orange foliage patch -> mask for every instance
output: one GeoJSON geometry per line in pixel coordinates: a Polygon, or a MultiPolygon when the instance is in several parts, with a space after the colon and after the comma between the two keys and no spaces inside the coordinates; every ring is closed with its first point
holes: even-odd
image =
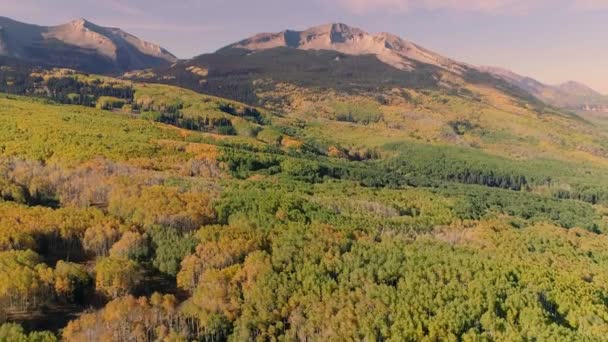
{"type": "Polygon", "coordinates": [[[296,148],[298,149],[302,147],[303,146],[303,142],[292,138],[287,136],[284,136],[281,142],[282,146],[286,147],[287,148],[296,148]]]}
{"type": "Polygon", "coordinates": [[[334,146],[332,146],[328,148],[327,154],[329,157],[340,158],[348,158],[348,156],[345,152],[334,146]]]}

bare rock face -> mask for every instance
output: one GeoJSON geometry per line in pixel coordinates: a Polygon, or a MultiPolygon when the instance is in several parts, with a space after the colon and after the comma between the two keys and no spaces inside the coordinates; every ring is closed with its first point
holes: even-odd
{"type": "Polygon", "coordinates": [[[464,64],[456,62],[399,37],[388,33],[370,34],[360,29],[351,27],[345,24],[336,23],[314,27],[303,31],[286,30],[278,33],[262,33],[229,46],[226,48],[240,48],[255,51],[283,47],[288,47],[306,50],[332,50],[353,55],[365,55],[370,54],[374,55],[383,62],[397,68],[404,70],[412,70],[415,66],[413,61],[437,66],[450,71],[459,73],[463,70],[464,64]]]}
{"type": "Polygon", "coordinates": [[[96,25],[84,19],[78,19],[65,24],[47,27],[21,23],[8,18],[0,17],[0,25],[3,29],[0,33],[0,54],[48,65],[73,68],[85,71],[119,73],[126,71],[167,65],[176,61],[176,57],[158,45],[153,43],[147,42],[117,28],[108,28],[96,25]]]}

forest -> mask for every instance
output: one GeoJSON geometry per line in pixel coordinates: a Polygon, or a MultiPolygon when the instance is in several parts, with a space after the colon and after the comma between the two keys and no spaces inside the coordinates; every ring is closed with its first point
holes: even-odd
{"type": "MultiPolygon", "coordinates": [[[[608,336],[608,199],[606,164],[594,155],[586,163],[545,153],[543,158],[515,158],[484,148],[411,139],[352,144],[341,133],[377,129],[389,116],[368,120],[339,119],[322,122],[348,128],[349,132],[315,136],[318,123],[229,100],[198,94],[173,86],[56,72],[27,76],[32,88],[1,89],[0,101],[0,341],[331,341],[354,340],[405,341],[602,341],[608,336]]],[[[466,138],[478,138],[480,125],[449,119],[443,128],[466,138]]],[[[542,120],[581,124],[579,119],[564,116],[542,120]]]]}

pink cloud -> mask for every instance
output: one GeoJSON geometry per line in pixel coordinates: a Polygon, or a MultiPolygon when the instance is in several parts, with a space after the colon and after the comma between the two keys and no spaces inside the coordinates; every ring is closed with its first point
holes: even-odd
{"type": "Polygon", "coordinates": [[[365,0],[336,0],[338,4],[348,10],[358,14],[361,14],[372,11],[382,11],[386,10],[391,11],[406,12],[410,7],[410,0],[377,0],[373,1],[365,0]]]}
{"type": "MultiPolygon", "coordinates": [[[[533,10],[556,5],[554,0],[332,0],[344,9],[359,14],[363,14],[371,12],[406,12],[413,9],[442,10],[452,10],[470,12],[477,12],[498,15],[502,14],[511,15],[525,14],[533,10]]],[[[572,0],[566,7],[582,10],[595,9],[608,9],[608,0],[572,0]]]]}
{"type": "Polygon", "coordinates": [[[145,13],[142,9],[125,3],[117,0],[107,0],[99,2],[108,9],[112,10],[118,13],[125,15],[141,15],[145,13]]]}
{"type": "Polygon", "coordinates": [[[439,10],[443,9],[478,12],[495,13],[507,12],[512,13],[521,13],[538,6],[541,3],[546,2],[546,0],[450,0],[335,0],[338,4],[346,9],[360,14],[368,12],[379,11],[390,11],[405,12],[411,9],[422,9],[439,10]]]}
{"type": "Polygon", "coordinates": [[[608,0],[576,0],[575,3],[575,8],[581,9],[584,10],[593,10],[608,9],[608,0]]]}

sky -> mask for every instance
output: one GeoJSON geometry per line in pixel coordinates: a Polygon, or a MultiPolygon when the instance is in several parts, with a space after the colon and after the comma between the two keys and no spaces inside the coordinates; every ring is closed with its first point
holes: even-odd
{"type": "Polygon", "coordinates": [[[473,64],[503,67],[553,85],[569,80],[582,82],[608,95],[608,0],[297,0],[23,0],[0,0],[0,15],[27,22],[43,25],[54,25],[83,17],[99,25],[119,27],[146,40],[158,43],[179,57],[186,58],[212,51],[260,32],[274,32],[286,29],[302,29],[326,23],[341,22],[371,32],[390,32],[454,59],[473,64]]]}

